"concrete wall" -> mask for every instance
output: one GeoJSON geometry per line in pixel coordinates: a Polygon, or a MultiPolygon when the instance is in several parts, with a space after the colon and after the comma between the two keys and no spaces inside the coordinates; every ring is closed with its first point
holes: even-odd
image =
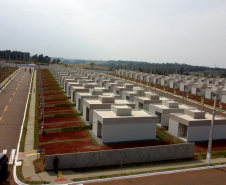
{"type": "MultiPolygon", "coordinates": [[[[171,160],[176,159],[189,158],[193,157],[194,153],[194,143],[186,143],[182,144],[166,145],[135,148],[122,149],[103,151],[87,152],[71,154],[65,154],[57,155],[59,159],[59,169],[83,168],[92,167],[107,166],[116,165],[125,164],[140,163],[156,161],[171,160]]],[[[55,155],[45,155],[45,170],[54,170],[53,164],[53,160],[55,155]]]]}

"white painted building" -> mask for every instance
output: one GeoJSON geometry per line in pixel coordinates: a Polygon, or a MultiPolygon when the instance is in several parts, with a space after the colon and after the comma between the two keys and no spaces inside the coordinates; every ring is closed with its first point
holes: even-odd
{"type": "Polygon", "coordinates": [[[89,89],[89,92],[77,92],[76,99],[76,110],[80,111],[78,112],[83,112],[83,107],[84,99],[92,99],[97,100],[99,95],[108,96],[112,96],[116,98],[114,99],[120,99],[120,96],[118,95],[113,94],[115,93],[109,92],[104,92],[104,91],[100,89],[95,88],[93,89],[89,89]]]}
{"type": "Polygon", "coordinates": [[[214,96],[217,95],[217,100],[221,100],[221,93],[222,95],[225,90],[226,92],[226,89],[223,89],[223,87],[212,87],[212,89],[206,89],[205,96],[205,98],[210,99],[214,99],[214,96]]]}
{"type": "Polygon", "coordinates": [[[132,110],[132,108],[128,106],[122,105],[111,105],[111,110],[94,110],[94,116],[93,114],[94,119],[92,132],[98,137],[102,139],[102,143],[107,143],[122,142],[133,141],[152,140],[156,139],[157,117],[154,115],[149,113],[142,110],[132,110]]]}
{"type": "Polygon", "coordinates": [[[122,94],[122,99],[128,100],[134,102],[134,97],[137,96],[145,96],[145,90],[143,88],[137,87],[133,87],[132,91],[123,91],[122,94]]]}
{"type": "Polygon", "coordinates": [[[106,88],[108,88],[110,92],[113,92],[113,88],[116,86],[124,86],[122,85],[126,82],[123,80],[117,80],[114,82],[107,82],[106,84],[106,88]]]}
{"type": "Polygon", "coordinates": [[[206,90],[208,89],[212,89],[212,87],[210,86],[205,85],[207,84],[203,84],[197,85],[199,84],[194,84],[193,86],[192,84],[192,89],[191,94],[198,95],[204,97],[205,97],[206,90]]]}
{"type": "Polygon", "coordinates": [[[152,104],[162,104],[162,100],[163,101],[173,100],[165,97],[161,97],[157,94],[151,92],[147,92],[146,91],[145,96],[135,96],[134,98],[135,108],[138,109],[144,109],[145,111],[149,111],[149,105],[152,104]]]}
{"type": "Polygon", "coordinates": [[[122,97],[122,92],[125,91],[131,91],[133,89],[134,85],[135,84],[128,83],[124,83],[123,86],[117,86],[113,87],[113,93],[120,95],[121,99],[122,97]]]}
{"type": "Polygon", "coordinates": [[[68,96],[71,97],[72,93],[72,87],[81,87],[84,85],[82,84],[93,83],[93,81],[92,80],[84,79],[78,79],[77,81],[73,82],[68,82],[67,89],[66,91],[68,96]]]}
{"type": "Polygon", "coordinates": [[[170,113],[182,113],[187,109],[194,109],[194,107],[192,107],[182,104],[177,103],[179,102],[173,101],[162,101],[162,104],[150,104],[149,107],[149,112],[153,114],[157,115],[158,119],[159,119],[158,123],[163,127],[168,127],[169,123],[170,113]]]}
{"type": "Polygon", "coordinates": [[[99,84],[95,83],[86,83],[85,85],[84,83],[82,87],[76,86],[71,87],[71,102],[74,103],[75,103],[77,93],[80,92],[89,92],[89,89],[94,89],[95,87],[99,87],[99,84]]]}
{"type": "Polygon", "coordinates": [[[114,96],[103,96],[99,95],[97,100],[85,99],[84,98],[83,105],[83,119],[87,121],[92,124],[93,122],[93,111],[97,109],[110,109],[111,107],[111,105],[126,105],[132,108],[133,109],[135,109],[135,104],[132,102],[125,100],[117,99],[116,100],[114,96]]]}
{"type": "MultiPolygon", "coordinates": [[[[192,109],[194,110],[185,110],[184,113],[174,113],[170,116],[168,132],[173,135],[182,139],[188,142],[206,141],[209,140],[210,124],[211,126],[212,115],[196,109],[192,109]]],[[[226,139],[226,119],[221,117],[216,116],[214,122],[213,140],[226,139]]]]}

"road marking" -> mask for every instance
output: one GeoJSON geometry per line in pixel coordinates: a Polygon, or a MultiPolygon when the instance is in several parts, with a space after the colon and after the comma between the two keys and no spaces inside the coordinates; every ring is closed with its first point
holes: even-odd
{"type": "Polygon", "coordinates": [[[61,171],[58,171],[58,179],[63,179],[63,176],[61,171]]]}
{"type": "Polygon", "coordinates": [[[12,149],[9,161],[9,164],[13,164],[15,155],[16,149],[12,149]]]}
{"type": "Polygon", "coordinates": [[[11,102],[12,98],[10,98],[9,102],[11,102]]]}
{"type": "Polygon", "coordinates": [[[67,178],[63,178],[65,179],[55,179],[55,182],[67,181],[67,178]]]}
{"type": "Polygon", "coordinates": [[[3,150],[3,154],[6,154],[7,152],[7,150],[3,150]]]}
{"type": "Polygon", "coordinates": [[[20,85],[19,83],[18,86],[20,85]]]}
{"type": "Polygon", "coordinates": [[[13,94],[14,97],[15,93],[15,91],[13,94]]]}
{"type": "Polygon", "coordinates": [[[8,106],[7,105],[4,111],[5,112],[7,110],[8,106]]]}
{"type": "Polygon", "coordinates": [[[17,88],[16,89],[17,91],[17,88]]]}
{"type": "MultiPolygon", "coordinates": [[[[38,155],[37,154],[38,153],[27,154],[23,153],[25,154],[22,154],[22,158],[24,158],[28,156],[38,155]]],[[[39,152],[38,154],[39,157],[39,152]]]]}
{"type": "Polygon", "coordinates": [[[2,119],[2,117],[0,117],[0,122],[2,119]]]}

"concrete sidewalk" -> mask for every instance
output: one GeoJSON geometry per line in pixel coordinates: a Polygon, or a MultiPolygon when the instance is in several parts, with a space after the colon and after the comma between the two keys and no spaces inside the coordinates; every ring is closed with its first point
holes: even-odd
{"type": "MultiPolygon", "coordinates": [[[[144,173],[158,171],[166,171],[175,169],[180,168],[189,168],[202,165],[206,165],[206,160],[201,160],[182,162],[175,162],[156,165],[151,165],[136,167],[124,168],[123,165],[121,170],[120,166],[118,169],[111,169],[86,172],[76,172],[68,170],[62,171],[62,176],[65,181],[56,182],[58,176],[53,171],[49,172],[44,172],[37,174],[35,172],[33,162],[37,157],[37,150],[33,150],[34,138],[34,133],[35,111],[35,94],[34,89],[36,86],[36,72],[35,70],[33,81],[33,86],[30,105],[29,116],[25,146],[25,151],[19,154],[18,160],[23,160],[22,172],[25,179],[29,181],[47,181],[53,184],[68,184],[74,182],[70,179],[91,178],[97,178],[101,176],[121,176],[122,174],[139,173],[144,173]],[[25,155],[23,154],[29,154],[25,157],[21,157],[25,155]]],[[[217,159],[212,159],[211,162],[213,164],[226,164],[226,158],[221,158],[217,159]]]]}

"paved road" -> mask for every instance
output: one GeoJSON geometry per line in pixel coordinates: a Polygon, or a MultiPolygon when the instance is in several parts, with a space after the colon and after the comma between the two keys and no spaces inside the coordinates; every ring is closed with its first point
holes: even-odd
{"type": "Polygon", "coordinates": [[[212,169],[196,171],[188,172],[184,172],[172,174],[159,175],[146,177],[133,178],[129,179],[117,180],[103,182],[95,183],[89,183],[85,185],[138,185],[225,185],[226,183],[226,168],[215,168],[217,169],[212,169]]]}
{"type": "Polygon", "coordinates": [[[9,185],[15,184],[13,177],[13,165],[19,138],[22,123],[24,114],[29,87],[31,78],[31,74],[27,71],[26,73],[22,68],[16,75],[13,79],[3,90],[0,94],[0,152],[6,153],[9,159],[9,177],[5,181],[0,183],[6,185],[11,184],[9,185]]]}

